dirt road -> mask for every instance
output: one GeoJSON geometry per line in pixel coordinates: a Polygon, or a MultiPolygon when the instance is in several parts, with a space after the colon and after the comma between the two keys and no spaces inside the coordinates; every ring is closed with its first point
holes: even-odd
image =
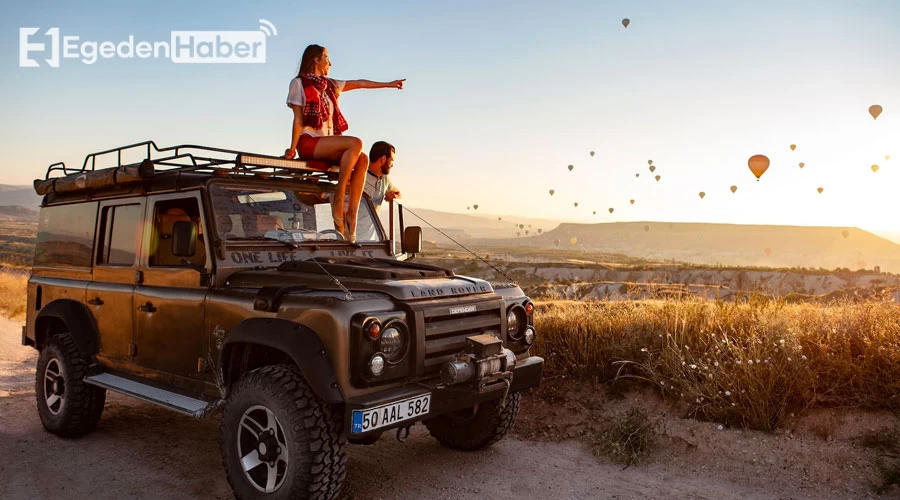
{"type": "MultiPolygon", "coordinates": [[[[105,412],[96,431],[83,439],[64,440],[43,431],[36,412],[32,383],[35,354],[19,345],[19,324],[0,319],[0,497],[11,500],[93,498],[98,499],[223,499],[232,497],[220,463],[218,444],[219,418],[200,421],[114,394],[109,395],[105,412]]],[[[349,447],[348,474],[344,489],[344,499],[447,499],[470,498],[510,499],[532,498],[553,499],[607,498],[622,499],[654,498],[689,499],[823,498],[822,490],[799,491],[767,477],[736,481],[696,466],[680,467],[668,459],[652,465],[626,468],[599,460],[578,442],[532,442],[513,435],[488,450],[474,453],[460,453],[441,448],[420,425],[415,427],[405,445],[386,435],[374,445],[349,447]]],[[[848,495],[846,490],[833,498],[860,498],[869,494],[848,495]]]]}

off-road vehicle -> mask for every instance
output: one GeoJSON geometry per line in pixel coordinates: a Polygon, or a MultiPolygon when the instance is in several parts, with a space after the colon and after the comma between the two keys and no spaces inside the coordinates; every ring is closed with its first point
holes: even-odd
{"type": "Polygon", "coordinates": [[[335,187],[335,167],[237,151],[188,145],[160,148],[150,141],[88,155],[80,169],[54,163],[34,187],[43,198],[22,343],[40,350],[36,373],[36,394],[39,416],[46,430],[68,438],[84,435],[97,425],[109,389],[202,419],[222,409],[221,452],[226,476],[237,498],[333,498],[345,476],[347,443],[371,444],[386,430],[396,429],[401,440],[419,420],[442,445],[461,450],[476,450],[498,441],[511,429],[519,408],[521,391],[541,383],[543,359],[527,354],[535,338],[532,302],[514,284],[494,284],[410,260],[422,247],[421,227],[404,227],[402,206],[392,203],[386,224],[380,221],[368,197],[360,208],[357,243],[345,242],[333,226],[329,201],[335,187]]]}

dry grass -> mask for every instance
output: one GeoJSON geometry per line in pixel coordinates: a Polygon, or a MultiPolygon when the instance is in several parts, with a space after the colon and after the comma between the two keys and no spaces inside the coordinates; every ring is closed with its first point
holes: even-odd
{"type": "Polygon", "coordinates": [[[0,271],[0,316],[4,316],[13,319],[23,319],[25,315],[26,303],[26,296],[28,275],[24,273],[12,272],[4,272],[0,271]]]}
{"type": "Polygon", "coordinates": [[[763,430],[774,430],[787,414],[816,406],[829,406],[900,409],[900,307],[889,301],[830,304],[794,304],[757,297],[744,302],[712,302],[690,299],[598,303],[570,302],[548,302],[540,304],[536,318],[539,335],[535,352],[546,357],[548,372],[609,381],[631,378],[653,384],[667,396],[682,402],[694,417],[763,430]]]}

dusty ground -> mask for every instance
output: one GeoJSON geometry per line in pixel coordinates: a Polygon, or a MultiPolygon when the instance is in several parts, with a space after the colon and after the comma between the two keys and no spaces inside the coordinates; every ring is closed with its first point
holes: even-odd
{"type": "MultiPolygon", "coordinates": [[[[878,498],[873,489],[883,482],[877,466],[897,449],[880,437],[891,436],[898,420],[889,413],[849,411],[821,411],[792,421],[785,432],[769,434],[725,428],[719,431],[715,424],[684,419],[650,393],[629,393],[622,399],[607,398],[599,387],[572,392],[576,384],[552,379],[544,390],[528,397],[513,435],[488,450],[470,454],[444,450],[419,426],[414,427],[408,443],[402,444],[386,434],[376,445],[350,447],[345,499],[485,498],[498,499],[540,498],[555,499],[589,498],[756,499],[819,499],[878,498]],[[609,417],[636,405],[647,410],[655,424],[656,444],[647,463],[626,467],[592,455],[590,444],[609,417]]],[[[32,383],[35,354],[19,345],[20,324],[0,319],[0,497],[11,500],[88,498],[103,499],[140,498],[165,499],[232,498],[219,461],[217,418],[199,421],[111,393],[97,431],[80,440],[64,440],[44,432],[37,418],[32,383]]],[[[884,493],[884,498],[900,497],[897,487],[884,493]]]]}

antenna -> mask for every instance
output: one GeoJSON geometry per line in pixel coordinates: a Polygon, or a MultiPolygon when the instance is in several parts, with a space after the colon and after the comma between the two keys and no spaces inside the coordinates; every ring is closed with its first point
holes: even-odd
{"type": "Polygon", "coordinates": [[[277,36],[277,30],[273,23],[267,20],[263,19],[259,19],[260,27],[259,29],[267,36],[277,36]]]}

